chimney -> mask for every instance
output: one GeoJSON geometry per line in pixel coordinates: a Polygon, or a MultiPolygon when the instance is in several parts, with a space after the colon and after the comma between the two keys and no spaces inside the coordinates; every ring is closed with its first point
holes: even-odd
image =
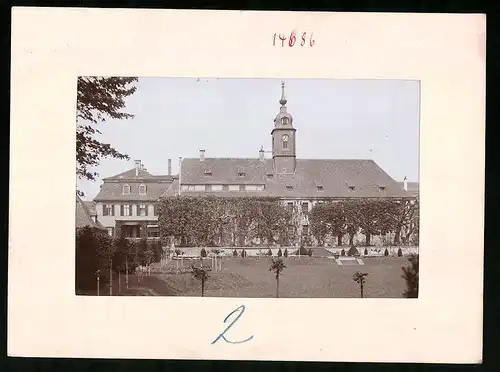
{"type": "Polygon", "coordinates": [[[260,161],[264,161],[264,155],[265,153],[262,146],[261,149],[259,151],[259,157],[260,161]]]}
{"type": "Polygon", "coordinates": [[[201,149],[203,150],[199,150],[200,161],[202,161],[202,163],[205,159],[205,150],[201,149]]]}
{"type": "Polygon", "coordinates": [[[141,171],[141,160],[135,160],[135,164],[136,176],[140,175],[139,174],[140,169],[141,171]]]}
{"type": "Polygon", "coordinates": [[[171,173],[171,159],[168,159],[168,174],[170,177],[171,173]]]}
{"type": "Polygon", "coordinates": [[[406,192],[408,189],[407,178],[405,175],[404,180],[404,185],[403,187],[406,192]]]}

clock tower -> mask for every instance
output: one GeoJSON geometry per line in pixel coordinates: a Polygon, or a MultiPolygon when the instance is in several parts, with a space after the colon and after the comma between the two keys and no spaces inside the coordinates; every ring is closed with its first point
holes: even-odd
{"type": "Polygon", "coordinates": [[[271,132],[272,138],[272,154],[274,166],[274,172],[280,174],[294,174],[296,167],[296,151],[295,134],[296,130],[293,126],[293,117],[287,112],[285,92],[285,83],[282,81],[282,94],[279,102],[281,106],[280,111],[274,119],[274,127],[271,132]]]}

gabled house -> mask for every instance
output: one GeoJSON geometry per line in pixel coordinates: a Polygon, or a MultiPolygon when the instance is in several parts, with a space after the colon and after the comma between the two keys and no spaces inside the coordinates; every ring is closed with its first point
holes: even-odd
{"type": "Polygon", "coordinates": [[[153,175],[149,173],[140,160],[135,160],[135,167],[129,170],[110,177],[104,178],[100,191],[94,199],[98,220],[108,231],[111,236],[115,236],[119,229],[127,238],[138,238],[145,237],[153,239],[159,238],[159,232],[157,221],[156,201],[170,186],[174,178],[171,174],[171,162],[169,158],[169,170],[167,175],[153,175]]]}

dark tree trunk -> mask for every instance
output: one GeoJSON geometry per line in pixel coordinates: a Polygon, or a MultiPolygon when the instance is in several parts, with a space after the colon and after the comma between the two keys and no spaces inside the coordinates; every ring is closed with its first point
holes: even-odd
{"type": "Polygon", "coordinates": [[[354,237],[354,235],[355,234],[351,233],[349,235],[349,244],[350,246],[354,245],[353,241],[354,237]]]}
{"type": "Polygon", "coordinates": [[[371,235],[368,231],[365,235],[366,235],[366,245],[369,246],[370,246],[371,242],[371,235]]]}
{"type": "Polygon", "coordinates": [[[202,292],[201,296],[204,297],[204,285],[205,283],[203,279],[201,282],[202,288],[202,292]]]}
{"type": "Polygon", "coordinates": [[[363,284],[360,285],[361,293],[361,298],[363,298],[363,284]]]}
{"type": "Polygon", "coordinates": [[[277,283],[276,294],[276,298],[279,298],[279,275],[276,276],[277,283]]]}
{"type": "Polygon", "coordinates": [[[395,232],[394,241],[394,245],[397,246],[400,244],[401,238],[400,240],[401,232],[401,226],[398,226],[395,232]]]}
{"type": "Polygon", "coordinates": [[[337,246],[341,246],[342,244],[342,234],[338,234],[337,237],[337,246]]]}

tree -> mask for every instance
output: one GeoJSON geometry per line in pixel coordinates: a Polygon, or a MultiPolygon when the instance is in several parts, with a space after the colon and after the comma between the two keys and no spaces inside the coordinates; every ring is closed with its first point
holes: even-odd
{"type": "Polygon", "coordinates": [[[283,253],[282,255],[282,252],[280,247],[277,253],[277,256],[280,257],[282,257],[283,253]]]}
{"type": "Polygon", "coordinates": [[[360,286],[360,297],[363,298],[363,294],[364,284],[366,280],[365,278],[368,276],[368,273],[361,273],[358,271],[356,271],[353,276],[353,281],[357,282],[360,286]]]}
{"type": "Polygon", "coordinates": [[[271,259],[271,265],[269,269],[269,271],[273,272],[275,274],[275,278],[277,283],[276,292],[276,298],[280,297],[279,296],[279,277],[282,273],[286,266],[281,258],[279,258],[273,259],[275,258],[271,259]]]}
{"type": "Polygon", "coordinates": [[[83,290],[94,290],[96,283],[96,278],[95,273],[99,270],[103,269],[102,253],[103,249],[102,244],[107,244],[109,236],[106,232],[86,226],[86,227],[77,230],[76,234],[75,277],[75,284],[77,293],[83,290]]]}
{"type": "Polygon", "coordinates": [[[285,258],[288,257],[288,251],[286,247],[285,249],[283,255],[285,258]]]}
{"type": "Polygon", "coordinates": [[[329,235],[337,237],[337,244],[338,246],[342,245],[342,237],[345,232],[346,226],[346,215],[343,202],[328,202],[328,203],[316,204],[311,211],[309,219],[311,228],[311,234],[320,242],[324,242],[326,236],[329,235]]]}
{"type": "Polygon", "coordinates": [[[419,276],[419,254],[412,254],[408,259],[411,265],[402,268],[403,273],[402,276],[406,283],[406,289],[403,296],[407,298],[418,298],[419,276]]]}
{"type": "Polygon", "coordinates": [[[200,252],[200,256],[203,257],[207,257],[207,253],[205,248],[202,248],[200,252]]]}
{"type": "Polygon", "coordinates": [[[402,256],[402,251],[400,247],[399,247],[397,252],[397,256],[400,257],[402,256]]]}
{"type": "Polygon", "coordinates": [[[309,248],[307,252],[307,255],[310,257],[312,257],[312,253],[313,253],[311,248],[309,248]]]}
{"type": "Polygon", "coordinates": [[[241,252],[241,257],[243,258],[247,256],[245,249],[244,248],[241,252]]]}
{"type": "Polygon", "coordinates": [[[238,253],[235,248],[233,251],[233,257],[237,257],[238,255],[238,253]]]}
{"type": "Polygon", "coordinates": [[[384,255],[385,257],[389,256],[389,252],[387,248],[385,248],[384,255]]]}
{"type": "Polygon", "coordinates": [[[100,142],[96,137],[102,133],[95,127],[98,123],[110,119],[130,119],[134,117],[132,114],[122,111],[125,107],[125,99],[133,94],[137,89],[135,85],[139,79],[135,77],[79,77],[77,83],[77,109],[76,117],[77,121],[76,146],[77,176],[82,179],[93,180],[98,176],[98,172],[92,172],[89,168],[97,166],[103,158],[129,159],[129,156],[118,151],[109,144],[100,142]]]}
{"type": "Polygon", "coordinates": [[[268,256],[272,256],[272,251],[270,248],[267,253],[268,256]]]}
{"type": "Polygon", "coordinates": [[[208,280],[209,276],[207,270],[201,267],[199,268],[192,265],[192,274],[194,278],[201,281],[201,296],[204,297],[204,293],[205,283],[208,280]]]}

